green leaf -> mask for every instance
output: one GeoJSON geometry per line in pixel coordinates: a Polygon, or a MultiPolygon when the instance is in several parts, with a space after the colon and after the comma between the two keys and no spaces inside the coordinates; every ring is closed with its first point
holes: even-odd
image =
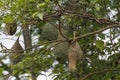
{"type": "Polygon", "coordinates": [[[35,2],[35,0],[30,0],[31,2],[35,2]]]}
{"type": "Polygon", "coordinates": [[[42,21],[43,19],[44,13],[41,12],[37,14],[37,18],[38,16],[42,21]]]}
{"type": "Polygon", "coordinates": [[[95,8],[98,12],[100,9],[100,5],[99,4],[95,4],[95,8]]]}
{"type": "Polygon", "coordinates": [[[104,48],[104,42],[100,40],[97,40],[96,43],[96,47],[101,50],[105,49],[104,48]]]}
{"type": "MultiPolygon", "coordinates": [[[[2,68],[0,68],[0,76],[2,76],[2,73],[4,69],[2,68]]],[[[0,78],[0,80],[1,80],[1,79],[0,78]]]]}
{"type": "Polygon", "coordinates": [[[35,12],[32,16],[34,18],[38,13],[39,12],[35,12]]]}
{"type": "Polygon", "coordinates": [[[34,17],[32,18],[37,17],[39,17],[42,21],[43,19],[44,13],[42,12],[35,12],[32,16],[34,17]]]}
{"type": "Polygon", "coordinates": [[[15,21],[13,20],[15,20],[13,16],[8,16],[10,15],[6,16],[5,16],[3,20],[5,23],[11,23],[15,21]]]}
{"type": "Polygon", "coordinates": [[[94,4],[99,2],[99,0],[91,0],[90,3],[94,4]]]}
{"type": "Polygon", "coordinates": [[[46,3],[49,3],[51,1],[49,0],[45,0],[46,3]]]}
{"type": "Polygon", "coordinates": [[[46,3],[45,5],[45,2],[41,3],[36,6],[39,8],[41,8],[45,7],[46,3]]]}

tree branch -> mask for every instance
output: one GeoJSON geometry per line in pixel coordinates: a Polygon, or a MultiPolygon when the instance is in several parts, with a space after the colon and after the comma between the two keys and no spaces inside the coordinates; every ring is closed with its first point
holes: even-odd
{"type": "Polygon", "coordinates": [[[45,44],[57,42],[62,43],[62,42],[66,42],[68,40],[53,40],[51,41],[44,42],[42,43],[37,45],[31,46],[27,48],[26,48],[23,50],[18,50],[14,51],[10,49],[5,48],[5,49],[0,50],[0,53],[12,53],[10,52],[15,53],[21,53],[21,52],[30,50],[34,48],[36,48],[45,44]]]}
{"type": "MultiPolygon", "coordinates": [[[[83,38],[94,35],[95,34],[99,33],[110,28],[112,28],[117,27],[115,28],[120,27],[120,23],[119,25],[110,25],[106,27],[100,29],[93,32],[87,33],[83,35],[76,37],[76,40],[81,40],[79,39],[83,38]]],[[[32,48],[36,48],[42,45],[55,42],[64,42],[68,40],[51,40],[53,41],[49,41],[42,43],[41,44],[32,46],[21,51],[22,50],[16,51],[19,52],[26,51],[32,49],[32,48]]],[[[11,50],[9,49],[3,49],[5,50],[1,50],[0,52],[6,52],[4,51],[8,52],[11,50]]],[[[74,38],[69,38],[70,41],[74,40],[72,39],[74,38]]]]}
{"type": "MultiPolygon", "coordinates": [[[[79,39],[90,36],[101,32],[110,28],[115,28],[120,27],[120,23],[119,25],[113,24],[115,25],[109,25],[106,27],[100,29],[93,32],[87,33],[78,37],[76,37],[77,40],[81,40],[79,39]]],[[[69,39],[72,40],[74,39],[69,39]]]]}
{"type": "MultiPolygon", "coordinates": [[[[83,14],[82,12],[70,11],[66,10],[67,15],[68,14],[72,14],[80,17],[83,18],[96,21],[97,23],[102,24],[109,24],[107,25],[112,24],[118,24],[120,22],[117,22],[106,19],[103,18],[99,19],[95,16],[91,14],[87,13],[84,12],[83,14]]],[[[64,13],[65,13],[65,12],[64,11],[64,13]]]]}
{"type": "Polygon", "coordinates": [[[113,71],[120,71],[120,70],[116,69],[104,69],[106,70],[97,71],[90,73],[84,76],[81,80],[87,80],[85,79],[93,75],[101,73],[105,73],[113,71]]]}

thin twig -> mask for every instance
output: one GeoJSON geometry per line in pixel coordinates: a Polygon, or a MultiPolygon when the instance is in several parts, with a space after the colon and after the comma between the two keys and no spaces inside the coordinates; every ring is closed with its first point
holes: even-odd
{"type": "Polygon", "coordinates": [[[69,38],[64,35],[62,31],[61,24],[61,20],[59,18],[59,28],[58,28],[60,35],[68,41],[69,41],[69,38]]]}

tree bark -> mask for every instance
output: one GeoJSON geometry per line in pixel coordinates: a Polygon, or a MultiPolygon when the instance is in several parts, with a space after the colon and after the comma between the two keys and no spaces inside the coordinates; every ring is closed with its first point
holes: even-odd
{"type": "Polygon", "coordinates": [[[29,27],[24,27],[23,32],[23,36],[24,40],[25,48],[26,49],[30,48],[32,46],[31,33],[29,27]]]}
{"type": "MultiPolygon", "coordinates": [[[[25,26],[23,30],[24,45],[25,45],[25,49],[27,49],[27,51],[26,52],[28,52],[31,51],[32,49],[30,49],[28,50],[28,48],[32,47],[32,38],[31,38],[31,32],[28,26],[25,26]]],[[[36,80],[36,77],[35,74],[34,74],[33,69],[31,68],[31,77],[32,77],[32,80],[36,80]]],[[[32,67],[32,66],[31,66],[32,67]]]]}

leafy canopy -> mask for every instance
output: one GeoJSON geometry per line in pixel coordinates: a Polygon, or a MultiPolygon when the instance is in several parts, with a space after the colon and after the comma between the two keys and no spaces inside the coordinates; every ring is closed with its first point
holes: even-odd
{"type": "MultiPolygon", "coordinates": [[[[17,76],[18,76],[25,73],[31,74],[32,72],[37,77],[43,73],[40,72],[45,71],[49,71],[47,70],[51,69],[51,76],[53,73],[54,77],[54,80],[110,80],[108,79],[115,80],[120,80],[120,41],[119,37],[120,31],[119,27],[120,27],[119,21],[120,19],[120,1],[118,0],[0,0],[0,29],[3,30],[3,24],[7,25],[5,24],[16,22],[17,24],[17,28],[22,28],[20,29],[22,30],[17,32],[14,36],[22,35],[21,31],[25,28],[26,26],[30,28],[32,38],[38,37],[37,42],[34,40],[32,40],[33,48],[32,46],[32,51],[26,52],[23,55],[23,60],[18,63],[14,65],[8,66],[8,64],[4,64],[2,61],[6,56],[7,55],[1,57],[0,75],[4,77],[7,76],[1,73],[5,70],[11,72],[12,70],[12,75],[17,76]],[[77,60],[77,71],[73,72],[69,72],[67,68],[68,63],[66,63],[62,64],[58,62],[56,65],[52,65],[56,63],[56,59],[53,52],[51,48],[51,44],[56,41],[50,39],[57,39],[53,37],[58,35],[53,33],[57,31],[52,31],[55,29],[59,30],[61,28],[65,29],[67,38],[71,41],[73,40],[73,34],[76,30],[77,34],[77,39],[83,51],[83,55],[84,55],[83,59],[81,61],[77,60]],[[45,31],[42,31],[45,27],[49,29],[45,31]],[[51,33],[53,36],[50,37],[51,33]],[[44,37],[45,39],[41,38],[44,37]]],[[[2,47],[1,53],[3,53],[2,51],[7,49],[3,48],[4,44],[1,44],[1,49],[2,47]]]]}

